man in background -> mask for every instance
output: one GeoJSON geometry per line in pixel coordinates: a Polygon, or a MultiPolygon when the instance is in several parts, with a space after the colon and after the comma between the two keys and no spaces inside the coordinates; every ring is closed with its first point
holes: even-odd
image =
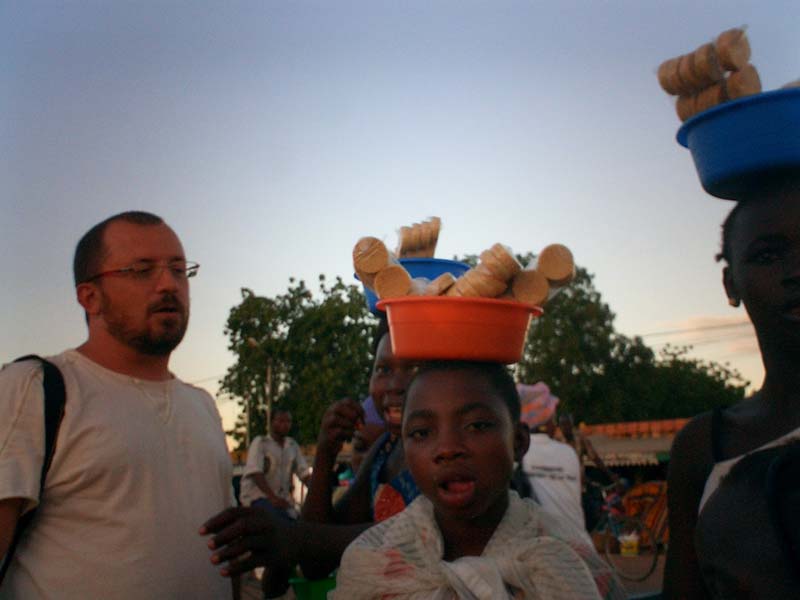
{"type": "MultiPolygon", "coordinates": [[[[273,408],[268,435],[254,437],[248,450],[247,460],[241,483],[240,499],[243,505],[263,508],[283,519],[296,520],[298,515],[293,496],[293,476],[297,476],[304,485],[310,478],[310,469],[297,442],[288,435],[292,426],[292,416],[289,410],[284,408],[273,408]]],[[[282,565],[262,570],[262,591],[265,598],[282,597],[288,588],[290,578],[293,572],[292,566],[282,565]]]]}
{"type": "Polygon", "coordinates": [[[579,530],[585,533],[585,525],[581,497],[581,471],[578,457],[571,445],[557,441],[554,437],[557,430],[555,416],[559,399],[551,393],[547,385],[540,382],[533,385],[518,384],[522,409],[522,419],[530,428],[530,446],[522,461],[522,470],[528,478],[533,492],[533,497],[544,509],[569,521],[579,530]]]}
{"type": "Polygon", "coordinates": [[[283,517],[295,519],[298,515],[294,504],[293,491],[293,474],[305,485],[310,477],[310,468],[297,442],[288,435],[292,426],[292,416],[289,410],[284,408],[275,408],[272,415],[269,434],[265,436],[256,436],[252,441],[248,450],[247,460],[242,480],[240,498],[244,506],[261,506],[278,513],[283,517]]]}

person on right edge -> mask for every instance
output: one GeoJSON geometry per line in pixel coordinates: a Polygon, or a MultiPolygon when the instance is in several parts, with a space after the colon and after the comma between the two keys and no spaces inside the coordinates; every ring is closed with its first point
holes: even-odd
{"type": "Polygon", "coordinates": [[[724,222],[722,236],[723,284],[731,306],[743,304],[754,327],[766,374],[761,388],[756,394],[734,405],[696,416],[680,431],[673,444],[668,481],[668,513],[670,537],[664,579],[664,597],[677,599],[800,598],[800,175],[795,174],[765,177],[759,190],[742,197],[724,222]]]}

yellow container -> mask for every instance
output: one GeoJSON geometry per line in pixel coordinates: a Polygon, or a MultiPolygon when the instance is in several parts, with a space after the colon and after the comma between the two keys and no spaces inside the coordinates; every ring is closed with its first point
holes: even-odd
{"type": "Polygon", "coordinates": [[[619,538],[620,548],[620,556],[638,556],[639,552],[639,540],[638,536],[622,536],[619,538]]]}

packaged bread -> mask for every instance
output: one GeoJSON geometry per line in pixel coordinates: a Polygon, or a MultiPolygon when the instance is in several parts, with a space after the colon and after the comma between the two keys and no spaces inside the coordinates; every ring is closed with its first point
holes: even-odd
{"type": "Polygon", "coordinates": [[[444,295],[453,285],[456,280],[455,276],[451,273],[445,272],[440,275],[430,282],[424,291],[423,295],[432,296],[444,295]]]}
{"type": "Polygon", "coordinates": [[[730,71],[736,71],[740,70],[749,62],[751,55],[751,48],[746,33],[743,28],[734,28],[721,33],[717,38],[715,45],[719,61],[723,68],[730,71]]]}
{"type": "Polygon", "coordinates": [[[684,85],[679,74],[679,69],[680,57],[675,57],[662,62],[658,69],[657,75],[660,84],[667,93],[673,95],[679,95],[684,94],[684,85]]]}
{"type": "Polygon", "coordinates": [[[547,278],[540,272],[533,268],[525,268],[518,273],[512,280],[510,288],[510,297],[517,301],[539,306],[543,305],[549,298],[550,290],[550,284],[547,278]]]}
{"type": "Polygon", "coordinates": [[[727,95],[730,99],[734,99],[756,94],[762,92],[760,77],[755,67],[750,64],[746,64],[738,71],[732,72],[727,79],[726,85],[727,95]]]}
{"type": "Polygon", "coordinates": [[[481,253],[479,258],[485,269],[500,281],[507,282],[523,268],[508,247],[496,242],[493,246],[481,253]]]}
{"type": "Polygon", "coordinates": [[[715,84],[723,80],[725,72],[719,60],[716,48],[713,43],[707,43],[699,47],[693,54],[693,74],[696,80],[702,89],[715,84]]]}
{"type": "Polygon", "coordinates": [[[399,297],[407,295],[411,289],[411,278],[409,274],[403,266],[399,264],[394,264],[386,267],[378,272],[374,278],[374,290],[379,299],[399,297]]]}
{"type": "Polygon", "coordinates": [[[358,240],[353,250],[353,265],[357,275],[364,284],[371,289],[374,289],[374,280],[377,273],[388,266],[394,264],[398,264],[394,256],[378,238],[367,236],[358,240]]]}
{"type": "Polygon", "coordinates": [[[437,217],[431,217],[430,219],[421,223],[415,223],[410,226],[405,226],[401,227],[398,233],[399,241],[397,251],[397,255],[402,258],[426,257],[430,258],[434,256],[436,246],[440,232],[441,220],[437,217]]]}
{"type": "Polygon", "coordinates": [[[682,95],[677,98],[676,103],[676,111],[681,121],[685,121],[698,112],[696,108],[696,95],[682,95]]]}
{"type": "Polygon", "coordinates": [[[537,258],[535,265],[535,269],[547,278],[547,279],[552,286],[559,287],[566,285],[574,279],[576,271],[574,260],[572,253],[565,245],[556,243],[546,246],[540,253],[537,258]]]}

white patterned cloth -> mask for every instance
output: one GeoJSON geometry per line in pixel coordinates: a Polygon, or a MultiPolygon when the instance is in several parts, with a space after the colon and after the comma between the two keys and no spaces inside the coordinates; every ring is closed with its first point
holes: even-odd
{"type": "Polygon", "coordinates": [[[329,595],[330,600],[359,600],[363,599],[450,600],[456,598],[474,600],[514,599],[539,600],[625,599],[624,590],[606,564],[571,525],[548,513],[529,500],[524,500],[511,490],[509,508],[480,557],[463,557],[451,562],[443,561],[443,540],[435,519],[431,502],[421,495],[402,512],[362,533],[345,551],[337,577],[337,586],[329,595]]]}

